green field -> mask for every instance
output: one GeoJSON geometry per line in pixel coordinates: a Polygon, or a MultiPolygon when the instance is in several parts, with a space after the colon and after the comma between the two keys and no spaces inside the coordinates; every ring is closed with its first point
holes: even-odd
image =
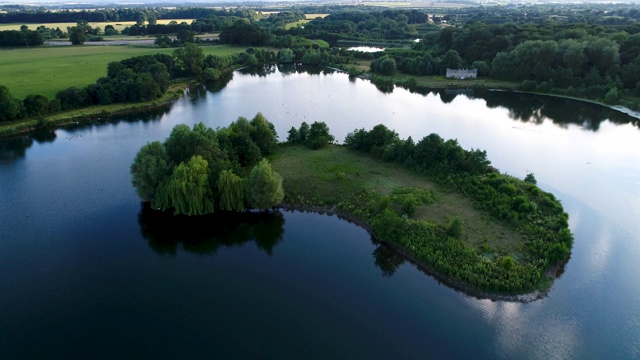
{"type": "MultiPolygon", "coordinates": [[[[52,99],[58,91],[73,86],[81,87],[89,85],[106,74],[108,63],[138,56],[159,53],[170,54],[175,50],[171,48],[160,48],[152,46],[137,46],[127,45],[125,46],[45,46],[37,48],[0,50],[0,84],[8,87],[13,97],[22,99],[29,94],[42,94],[52,99]]],[[[202,46],[204,54],[229,55],[245,51],[245,47],[237,47],[222,45],[202,46]]]]}
{"type": "Polygon", "coordinates": [[[388,194],[395,188],[410,187],[425,189],[434,193],[436,198],[435,203],[418,207],[413,219],[428,220],[444,226],[452,219],[456,217],[460,218],[464,224],[464,240],[478,250],[485,244],[503,253],[519,254],[518,246],[526,242],[522,234],[492,218],[486,213],[476,209],[470,199],[442,188],[427,178],[419,175],[399,165],[382,161],[367,154],[350,150],[343,147],[333,145],[323,150],[310,150],[303,146],[281,146],[271,160],[273,166],[284,178],[285,201],[296,203],[299,198],[307,199],[312,204],[323,204],[331,206],[343,201],[349,195],[365,190],[388,194]]]}
{"type": "Polygon", "coordinates": [[[289,29],[295,27],[302,26],[307,23],[317,18],[323,18],[329,15],[330,14],[305,14],[306,18],[306,19],[291,23],[287,23],[285,27],[287,29],[289,29]]]}

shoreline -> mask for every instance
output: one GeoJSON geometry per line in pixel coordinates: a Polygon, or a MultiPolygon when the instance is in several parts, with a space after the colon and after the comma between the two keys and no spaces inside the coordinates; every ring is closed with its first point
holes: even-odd
{"type": "Polygon", "coordinates": [[[432,277],[440,283],[456,291],[478,299],[485,299],[493,301],[502,301],[527,303],[543,299],[549,295],[554,283],[567,261],[550,267],[546,272],[546,275],[549,279],[549,287],[543,290],[536,290],[532,292],[523,294],[517,294],[493,293],[477,289],[452,277],[441,274],[433,270],[425,263],[417,259],[415,255],[401,246],[391,242],[377,240],[369,224],[352,214],[339,210],[334,206],[299,205],[283,203],[274,208],[276,209],[301,211],[304,212],[312,212],[320,214],[334,215],[366,230],[374,240],[393,250],[424,273],[432,277]]]}
{"type": "Polygon", "coordinates": [[[114,104],[109,105],[88,107],[72,110],[67,114],[56,113],[44,118],[45,124],[40,125],[38,120],[33,118],[18,121],[13,128],[9,128],[5,130],[0,130],[0,139],[6,139],[20,135],[25,135],[41,129],[48,129],[55,130],[74,125],[87,123],[97,120],[103,120],[115,116],[131,114],[157,109],[171,105],[184,96],[189,84],[188,82],[179,82],[170,87],[162,98],[147,102],[135,103],[122,103],[116,108],[110,111],[104,108],[114,104]]]}
{"type": "MultiPolygon", "coordinates": [[[[101,109],[102,105],[71,110],[69,114],[56,119],[57,113],[44,118],[46,123],[44,126],[38,124],[38,120],[34,118],[20,120],[16,122],[15,127],[3,130],[0,122],[0,139],[5,139],[20,135],[28,134],[40,129],[57,129],[72,125],[89,122],[96,119],[128,114],[156,109],[172,104],[184,96],[190,83],[186,81],[180,81],[175,84],[159,99],[141,103],[121,103],[118,109],[110,111],[101,109]],[[86,114],[82,113],[90,109],[96,110],[86,114]]],[[[611,105],[593,100],[574,97],[566,95],[525,91],[503,87],[487,87],[486,91],[502,91],[562,98],[603,106],[640,120],[640,111],[636,111],[622,105],[611,105]]],[[[444,90],[451,89],[451,83],[446,86],[436,86],[418,85],[417,88],[444,90]]],[[[355,77],[371,81],[369,71],[355,77]]],[[[332,70],[347,73],[343,69],[327,66],[323,66],[332,70]]],[[[456,89],[470,88],[468,85],[460,84],[456,89]]],[[[394,81],[394,86],[402,86],[397,85],[394,81]]],[[[113,106],[112,104],[103,107],[113,106]]]]}

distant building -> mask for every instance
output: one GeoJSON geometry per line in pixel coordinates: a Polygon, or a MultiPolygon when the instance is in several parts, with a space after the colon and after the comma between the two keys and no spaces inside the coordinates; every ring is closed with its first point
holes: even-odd
{"type": "Polygon", "coordinates": [[[446,78],[454,78],[458,79],[473,78],[477,78],[477,69],[451,69],[447,68],[446,71],[446,78]]]}

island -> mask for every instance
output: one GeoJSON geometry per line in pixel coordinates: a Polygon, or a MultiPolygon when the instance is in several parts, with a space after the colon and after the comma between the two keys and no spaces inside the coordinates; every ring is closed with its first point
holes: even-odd
{"type": "Polygon", "coordinates": [[[574,238],[568,227],[568,217],[559,201],[551,194],[540,190],[532,173],[522,180],[501,173],[490,164],[485,150],[464,150],[456,140],[445,140],[436,134],[431,134],[416,142],[412,138],[400,139],[397,133],[381,124],[370,130],[357,129],[349,134],[342,145],[336,145],[325,122],[304,123],[289,131],[286,142],[278,143],[274,126],[259,112],[253,119],[239,118],[228,127],[215,130],[198,123],[192,129],[185,125],[177,125],[165,142],[150,142],[140,149],[131,167],[132,182],[140,198],[159,211],[172,211],[177,216],[195,216],[224,211],[268,210],[277,207],[335,213],[366,228],[376,240],[386,244],[412,262],[448,285],[478,297],[527,302],[543,297],[549,290],[558,272],[569,258],[574,238]]]}

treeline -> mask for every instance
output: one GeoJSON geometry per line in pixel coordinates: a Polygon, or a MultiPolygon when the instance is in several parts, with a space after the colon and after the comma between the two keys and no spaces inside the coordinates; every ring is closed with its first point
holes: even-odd
{"type": "Polygon", "coordinates": [[[135,21],[141,23],[148,21],[153,23],[158,19],[189,18],[205,18],[211,16],[235,16],[241,18],[257,18],[258,15],[255,10],[246,8],[217,9],[184,7],[174,9],[137,7],[139,8],[119,8],[88,10],[75,11],[73,10],[51,11],[45,10],[10,10],[0,13],[0,23],[51,23],[74,22],[81,20],[92,22],[119,21],[135,21]]]}
{"type": "Polygon", "coordinates": [[[168,24],[158,24],[154,21],[150,21],[146,26],[142,21],[124,29],[121,33],[133,36],[146,35],[171,34],[177,33],[180,31],[191,31],[197,33],[208,33],[221,31],[225,28],[230,26],[239,20],[251,21],[255,20],[258,16],[254,11],[246,11],[218,10],[204,17],[199,17],[190,23],[183,22],[179,23],[172,21],[168,24]]]}
{"type": "Polygon", "coordinates": [[[144,202],[150,202],[153,209],[173,210],[174,214],[190,215],[201,215],[212,213],[216,210],[231,211],[243,211],[248,208],[259,209],[268,209],[280,203],[285,195],[282,186],[282,177],[274,171],[269,163],[264,157],[272,153],[277,143],[277,137],[274,126],[259,112],[251,121],[241,117],[228,127],[214,130],[199,123],[191,129],[183,124],[175,126],[169,137],[163,143],[156,141],[143,146],[138,153],[131,167],[132,181],[137,193],[144,202]]]}
{"type": "Polygon", "coordinates": [[[425,29],[430,29],[427,12],[416,10],[386,10],[382,11],[360,10],[348,10],[334,13],[322,19],[315,19],[305,25],[303,29],[297,29],[306,37],[322,39],[328,42],[335,46],[338,40],[412,40],[425,33],[425,29]]]}
{"type": "Polygon", "coordinates": [[[390,49],[374,55],[370,70],[378,74],[391,75],[397,71],[413,75],[432,75],[443,74],[446,68],[477,68],[479,76],[490,76],[497,79],[519,82],[523,90],[546,92],[554,91],[569,95],[600,100],[610,103],[618,103],[622,97],[632,98],[640,94],[640,28],[636,25],[609,27],[587,24],[570,24],[559,22],[550,22],[542,24],[528,23],[489,25],[475,22],[459,27],[447,27],[427,35],[410,49],[390,49]]]}
{"type": "Polygon", "coordinates": [[[0,31],[0,46],[15,47],[19,47],[38,46],[44,44],[44,39],[39,31],[23,30],[19,31],[15,30],[9,30],[5,31],[0,31]]]}
{"type": "Polygon", "coordinates": [[[534,6],[518,7],[505,7],[501,6],[485,7],[475,7],[455,9],[447,9],[445,15],[437,18],[451,24],[462,24],[476,22],[481,22],[486,24],[531,23],[542,24],[552,22],[562,22],[574,24],[619,25],[625,25],[637,23],[640,18],[640,7],[636,4],[625,4],[585,2],[562,6],[557,6],[553,4],[538,4],[534,6]]]}
{"type": "Polygon", "coordinates": [[[402,246],[435,271],[483,290],[503,292],[523,292],[544,286],[546,279],[544,272],[551,266],[567,260],[570,254],[573,238],[568,228],[567,216],[558,200],[551,194],[541,191],[535,184],[535,177],[531,174],[523,181],[501,174],[491,166],[484,151],[476,150],[468,151],[459,146],[456,140],[445,140],[436,134],[428,135],[416,143],[410,138],[401,141],[396,133],[379,124],[370,131],[362,129],[350,133],[345,140],[345,146],[355,150],[370,153],[385,160],[401,164],[429,177],[474,199],[476,205],[521,231],[529,239],[524,248],[526,255],[516,258],[510,255],[494,256],[490,248],[475,248],[463,242],[464,224],[458,219],[453,219],[445,226],[410,219],[402,215],[407,213],[406,206],[399,207],[392,205],[399,201],[388,196],[374,193],[358,193],[340,205],[342,209],[364,218],[371,223],[374,234],[378,239],[402,246]]]}
{"type": "Polygon", "coordinates": [[[232,66],[240,58],[235,56],[223,56],[209,55],[205,56],[200,48],[193,44],[188,44],[184,47],[176,49],[172,55],[160,54],[140,56],[116,62],[109,63],[106,76],[99,79],[93,84],[83,88],[73,87],[59,91],[54,99],[49,99],[41,95],[29,95],[21,101],[12,97],[8,89],[0,84],[0,108],[7,110],[0,112],[0,121],[12,121],[32,117],[37,117],[58,112],[80,108],[93,105],[104,105],[116,103],[149,101],[161,97],[167,89],[171,80],[180,77],[196,77],[203,81],[215,81],[232,70],[232,66]]]}

